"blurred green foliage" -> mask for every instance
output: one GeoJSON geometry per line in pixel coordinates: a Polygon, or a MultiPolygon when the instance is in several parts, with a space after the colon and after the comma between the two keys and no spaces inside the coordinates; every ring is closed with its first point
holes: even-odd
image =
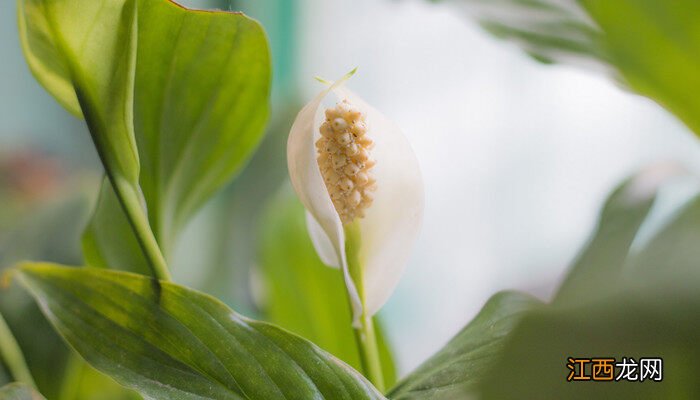
{"type": "Polygon", "coordinates": [[[679,210],[665,226],[640,248],[631,244],[649,210],[654,197],[637,202],[630,194],[634,181],[621,187],[608,201],[597,231],[586,250],[582,253],[562,288],[549,307],[533,312],[515,329],[499,363],[485,386],[486,398],[503,399],[509,398],[562,396],[568,398],[585,398],[608,397],[631,399],[694,398],[700,396],[700,383],[692,366],[699,355],[696,344],[700,338],[700,321],[696,317],[700,308],[700,272],[696,263],[700,254],[696,242],[700,237],[700,198],[696,198],[679,210]],[[663,357],[663,382],[617,382],[610,384],[567,382],[565,378],[569,371],[564,368],[568,357],[614,357],[619,361],[624,357],[663,357]],[[508,377],[509,386],[502,385],[503,377],[508,377]],[[522,368],[524,362],[537,368],[522,368]]]}
{"type": "Polygon", "coordinates": [[[467,7],[487,30],[500,37],[515,41],[538,60],[546,62],[562,62],[595,67],[619,80],[629,88],[655,100],[686,123],[696,134],[700,136],[700,98],[697,94],[700,87],[700,33],[697,27],[700,16],[700,3],[695,0],[679,0],[671,2],[659,0],[443,0],[467,7]]]}
{"type": "Polygon", "coordinates": [[[7,400],[43,400],[44,398],[38,393],[30,387],[23,384],[13,383],[0,387],[0,399],[7,400]]]}

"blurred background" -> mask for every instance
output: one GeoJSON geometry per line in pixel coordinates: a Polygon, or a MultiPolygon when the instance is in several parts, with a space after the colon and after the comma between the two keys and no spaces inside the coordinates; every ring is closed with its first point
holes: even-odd
{"type": "MultiPolygon", "coordinates": [[[[465,11],[448,3],[437,4],[416,0],[388,1],[261,0],[253,2],[216,0],[180,1],[191,7],[242,10],[261,21],[270,36],[274,62],[273,109],[267,138],[249,168],[198,215],[182,237],[175,259],[175,281],[216,294],[243,314],[257,315],[256,272],[260,205],[274,195],[286,179],[285,139],[296,111],[322,88],[312,77],[337,78],[356,66],[360,69],[348,85],[401,126],[418,154],[426,186],[426,207],[424,227],[408,267],[394,295],[381,312],[389,342],[394,349],[400,373],[407,372],[437,350],[473,316],[496,290],[515,288],[547,300],[594,226],[601,204],[613,187],[630,174],[649,163],[673,159],[700,173],[700,146],[686,127],[651,100],[623,91],[604,71],[538,64],[511,43],[499,42],[480,29],[465,11]]],[[[22,258],[80,264],[79,236],[97,193],[102,172],[84,123],[68,114],[33,79],[22,56],[18,40],[14,1],[0,1],[0,266],[5,267],[22,258]]]]}

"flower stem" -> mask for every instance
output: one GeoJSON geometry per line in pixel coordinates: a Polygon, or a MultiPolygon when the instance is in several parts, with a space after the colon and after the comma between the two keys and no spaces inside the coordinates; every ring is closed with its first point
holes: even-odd
{"type": "Polygon", "coordinates": [[[147,217],[141,205],[139,196],[128,183],[122,181],[117,179],[110,179],[112,185],[140,245],[144,253],[155,278],[159,280],[170,281],[171,277],[167,264],[152,230],[147,217]]]}
{"type": "Polygon", "coordinates": [[[373,320],[371,316],[366,313],[366,308],[364,302],[365,295],[364,290],[362,268],[359,256],[360,244],[360,232],[358,223],[356,222],[345,226],[346,242],[345,246],[349,272],[362,302],[362,313],[359,326],[353,326],[354,334],[358,348],[362,368],[364,374],[380,392],[384,392],[384,381],[383,372],[376,337],[373,320]]]}
{"type": "Polygon", "coordinates": [[[365,374],[373,384],[380,392],[384,392],[384,380],[381,362],[379,355],[376,337],[372,318],[363,314],[360,328],[354,328],[355,337],[358,345],[361,363],[365,374]]]}
{"type": "Polygon", "coordinates": [[[26,363],[23,353],[5,320],[0,313],[0,354],[3,360],[14,380],[27,384],[36,389],[36,385],[26,363]]]}

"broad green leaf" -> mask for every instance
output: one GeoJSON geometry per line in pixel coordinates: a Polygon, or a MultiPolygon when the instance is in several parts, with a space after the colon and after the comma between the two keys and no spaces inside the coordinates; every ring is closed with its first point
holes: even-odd
{"type": "Polygon", "coordinates": [[[177,285],[134,274],[101,269],[64,267],[48,264],[25,264],[15,273],[31,292],[57,330],[89,363],[127,387],[133,388],[150,399],[382,399],[381,395],[357,372],[311,343],[273,325],[248,319],[237,314],[214,298],[177,285]]]}
{"type": "MultiPolygon", "coordinates": [[[[304,209],[289,186],[285,185],[267,206],[263,214],[260,253],[260,269],[264,291],[263,310],[269,321],[310,340],[357,369],[361,367],[358,350],[351,325],[352,318],[343,280],[340,270],[327,267],[319,259],[308,236],[305,222],[304,209]]],[[[375,317],[375,323],[379,328],[377,334],[386,388],[395,384],[396,373],[392,356],[381,329],[380,319],[375,317]]]]}
{"type": "Polygon", "coordinates": [[[168,1],[139,0],[138,47],[136,68],[135,109],[135,130],[142,164],[141,185],[148,204],[149,218],[162,245],[169,248],[170,234],[180,229],[187,219],[216,191],[229,181],[249,158],[261,139],[269,111],[268,102],[271,75],[270,58],[265,32],[257,22],[241,14],[221,12],[202,12],[186,10],[168,1]]]}
{"type": "Polygon", "coordinates": [[[641,221],[645,218],[652,196],[647,196],[636,202],[622,201],[631,187],[629,182],[611,196],[601,217],[599,230],[568,277],[553,304],[531,312],[513,332],[498,363],[491,369],[482,385],[482,393],[484,399],[557,398],[682,399],[700,397],[700,387],[693,366],[700,353],[696,345],[700,337],[700,272],[697,267],[700,251],[696,241],[700,238],[700,198],[694,199],[640,249],[630,249],[630,238],[638,233],[641,221]],[[624,357],[632,357],[638,362],[641,357],[663,357],[663,382],[617,382],[605,384],[565,381],[570,371],[566,367],[568,357],[583,358],[612,357],[619,361],[624,357]],[[524,368],[524,363],[537,368],[524,368]]]}
{"type": "Polygon", "coordinates": [[[168,254],[177,233],[198,208],[237,173],[258,145],[269,110],[270,58],[264,31],[256,21],[238,13],[192,11],[167,0],[19,0],[22,42],[29,65],[37,78],[63,104],[71,110],[75,95],[86,120],[114,191],[104,190],[90,226],[83,239],[88,263],[140,270],[139,264],[129,264],[136,255],[125,258],[120,256],[133,250],[134,239],[107,240],[105,220],[123,228],[129,225],[120,206],[128,205],[141,227],[149,224],[164,253],[168,254]]]}
{"type": "Polygon", "coordinates": [[[45,398],[38,393],[33,389],[25,384],[17,383],[11,383],[0,388],[0,400],[45,400],[45,398]]]}
{"type": "Polygon", "coordinates": [[[498,36],[515,41],[536,58],[546,62],[562,62],[587,65],[606,70],[633,90],[654,99],[685,122],[696,134],[700,135],[700,97],[696,95],[700,89],[700,35],[697,22],[700,18],[700,3],[695,0],[678,0],[672,2],[657,0],[447,0],[467,7],[486,29],[498,36]]]}
{"type": "Polygon", "coordinates": [[[527,312],[538,308],[542,303],[531,296],[515,292],[502,292],[493,296],[484,306],[476,317],[442,349],[405,378],[389,392],[388,397],[396,400],[423,399],[462,399],[475,388],[487,371],[496,361],[509,333],[527,312]]]}

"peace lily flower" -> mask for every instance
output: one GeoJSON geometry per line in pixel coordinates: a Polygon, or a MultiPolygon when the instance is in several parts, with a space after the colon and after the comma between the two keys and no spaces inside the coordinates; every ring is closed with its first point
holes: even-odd
{"type": "Polygon", "coordinates": [[[307,210],[307,227],[314,246],[321,259],[326,265],[342,269],[353,311],[353,327],[358,328],[380,309],[395,288],[407,262],[421,225],[424,205],[424,189],[417,160],[408,141],[403,135],[397,125],[344,86],[344,82],[354,74],[354,70],[339,81],[331,83],[300,111],[291,129],[288,140],[288,166],[293,187],[307,210]],[[324,100],[335,100],[328,108],[323,107],[324,100]]]}

